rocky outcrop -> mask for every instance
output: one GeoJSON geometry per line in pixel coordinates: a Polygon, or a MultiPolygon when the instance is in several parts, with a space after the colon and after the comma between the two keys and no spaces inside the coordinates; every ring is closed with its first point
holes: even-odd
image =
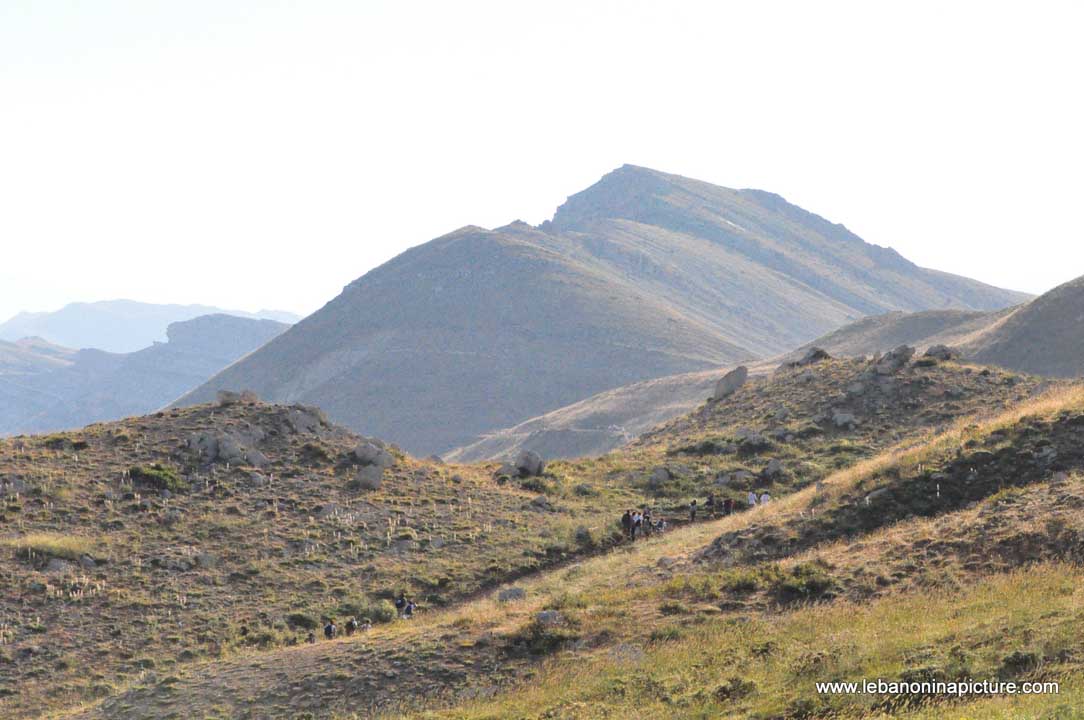
{"type": "Polygon", "coordinates": [[[748,368],[742,365],[729,372],[720,379],[715,387],[712,400],[720,400],[730,396],[740,388],[746,381],[748,377],[748,368]]]}

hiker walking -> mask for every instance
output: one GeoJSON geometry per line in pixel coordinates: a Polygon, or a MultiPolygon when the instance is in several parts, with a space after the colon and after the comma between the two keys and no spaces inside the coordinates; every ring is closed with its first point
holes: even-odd
{"type": "Polygon", "coordinates": [[[750,508],[757,506],[757,494],[753,491],[749,491],[747,497],[747,502],[750,508]]]}
{"type": "Polygon", "coordinates": [[[725,517],[733,513],[734,507],[734,502],[732,498],[725,498],[723,502],[723,513],[725,517]]]}
{"type": "Polygon", "coordinates": [[[689,507],[690,522],[696,522],[697,506],[697,500],[693,499],[690,504],[689,507]]]}
{"type": "Polygon", "coordinates": [[[394,602],[395,607],[398,615],[402,616],[407,606],[408,601],[405,595],[405,592],[401,592],[396,598],[394,602]]]}
{"type": "Polygon", "coordinates": [[[621,525],[626,536],[631,540],[633,531],[633,524],[632,513],[630,509],[626,509],[621,519],[621,525]]]}
{"type": "Polygon", "coordinates": [[[359,625],[355,617],[352,616],[345,624],[345,630],[347,637],[353,636],[358,629],[359,625]]]}
{"type": "Polygon", "coordinates": [[[767,504],[771,499],[771,498],[768,492],[764,492],[760,497],[760,504],[763,505],[767,504]]]}
{"type": "Polygon", "coordinates": [[[329,640],[334,639],[337,633],[337,627],[335,624],[333,619],[329,619],[328,623],[324,626],[324,632],[325,638],[329,640]]]}

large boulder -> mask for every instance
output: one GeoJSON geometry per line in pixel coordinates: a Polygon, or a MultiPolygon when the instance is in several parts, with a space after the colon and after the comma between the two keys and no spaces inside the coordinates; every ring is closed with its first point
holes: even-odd
{"type": "Polygon", "coordinates": [[[522,450],[515,461],[515,466],[522,477],[529,477],[541,475],[544,471],[545,467],[545,463],[542,457],[537,452],[530,450],[522,450]]]}
{"type": "Polygon", "coordinates": [[[743,385],[748,377],[748,368],[743,365],[732,370],[725,375],[716,384],[713,396],[713,400],[721,400],[731,395],[743,385]]]}
{"type": "Polygon", "coordinates": [[[874,366],[875,373],[882,375],[892,375],[907,365],[916,350],[912,346],[901,345],[881,357],[874,366]]]}
{"type": "Polygon", "coordinates": [[[825,350],[819,347],[811,347],[800,359],[795,361],[784,363],[780,368],[786,368],[803,367],[815,364],[827,360],[831,359],[831,355],[825,350]]]}
{"type": "Polygon", "coordinates": [[[362,465],[374,465],[383,468],[391,467],[395,463],[395,459],[392,454],[376,441],[370,440],[364,440],[353,449],[352,454],[355,460],[362,465]]]}
{"type": "Polygon", "coordinates": [[[354,484],[358,489],[370,491],[379,489],[383,482],[384,468],[379,465],[367,465],[360,468],[357,473],[354,480],[354,484]]]}
{"type": "Polygon", "coordinates": [[[216,404],[223,407],[239,404],[242,402],[242,397],[241,393],[227,390],[219,390],[216,394],[216,404]]]}

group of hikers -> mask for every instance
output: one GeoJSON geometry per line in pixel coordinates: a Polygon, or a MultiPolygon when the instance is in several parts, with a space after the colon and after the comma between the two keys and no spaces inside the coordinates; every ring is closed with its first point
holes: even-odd
{"type": "MultiPolygon", "coordinates": [[[[407,597],[405,592],[400,592],[394,601],[397,616],[402,619],[411,619],[418,606],[414,600],[407,597]]],[[[360,630],[367,631],[372,629],[373,623],[370,618],[364,618],[360,622],[353,616],[348,619],[344,625],[345,636],[350,637],[360,630]]],[[[324,635],[327,640],[335,639],[340,633],[339,627],[335,622],[333,618],[329,618],[323,629],[324,635]]],[[[316,643],[316,636],[314,632],[309,632],[308,643],[316,643]]]]}
{"type": "MultiPolygon", "coordinates": [[[[631,540],[665,530],[668,525],[664,519],[654,520],[651,508],[642,510],[626,509],[620,520],[624,534],[631,540]]],[[[712,518],[729,515],[738,510],[739,501],[728,498],[717,499],[713,493],[709,493],[703,506],[699,505],[698,500],[693,499],[688,506],[690,522],[695,522],[702,508],[707,517],[712,518]]],[[[767,491],[760,494],[750,490],[747,497],[748,508],[769,504],[772,498],[767,491]]]]}
{"type": "Polygon", "coordinates": [[[621,518],[621,525],[624,533],[630,541],[640,537],[647,537],[654,533],[659,533],[665,531],[667,525],[664,519],[654,520],[651,508],[641,509],[626,509],[621,518]]]}

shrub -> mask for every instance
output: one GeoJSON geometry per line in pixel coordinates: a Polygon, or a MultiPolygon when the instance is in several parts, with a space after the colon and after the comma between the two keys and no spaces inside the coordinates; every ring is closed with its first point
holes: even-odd
{"type": "Polygon", "coordinates": [[[168,490],[172,492],[179,492],[189,489],[188,483],[178,475],[174,469],[157,463],[150,466],[132,466],[129,470],[129,476],[134,483],[154,488],[160,490],[168,490]]]}
{"type": "Polygon", "coordinates": [[[286,621],[289,627],[295,629],[312,630],[318,628],[320,624],[318,619],[314,615],[299,611],[290,613],[286,617],[286,621]]]}

